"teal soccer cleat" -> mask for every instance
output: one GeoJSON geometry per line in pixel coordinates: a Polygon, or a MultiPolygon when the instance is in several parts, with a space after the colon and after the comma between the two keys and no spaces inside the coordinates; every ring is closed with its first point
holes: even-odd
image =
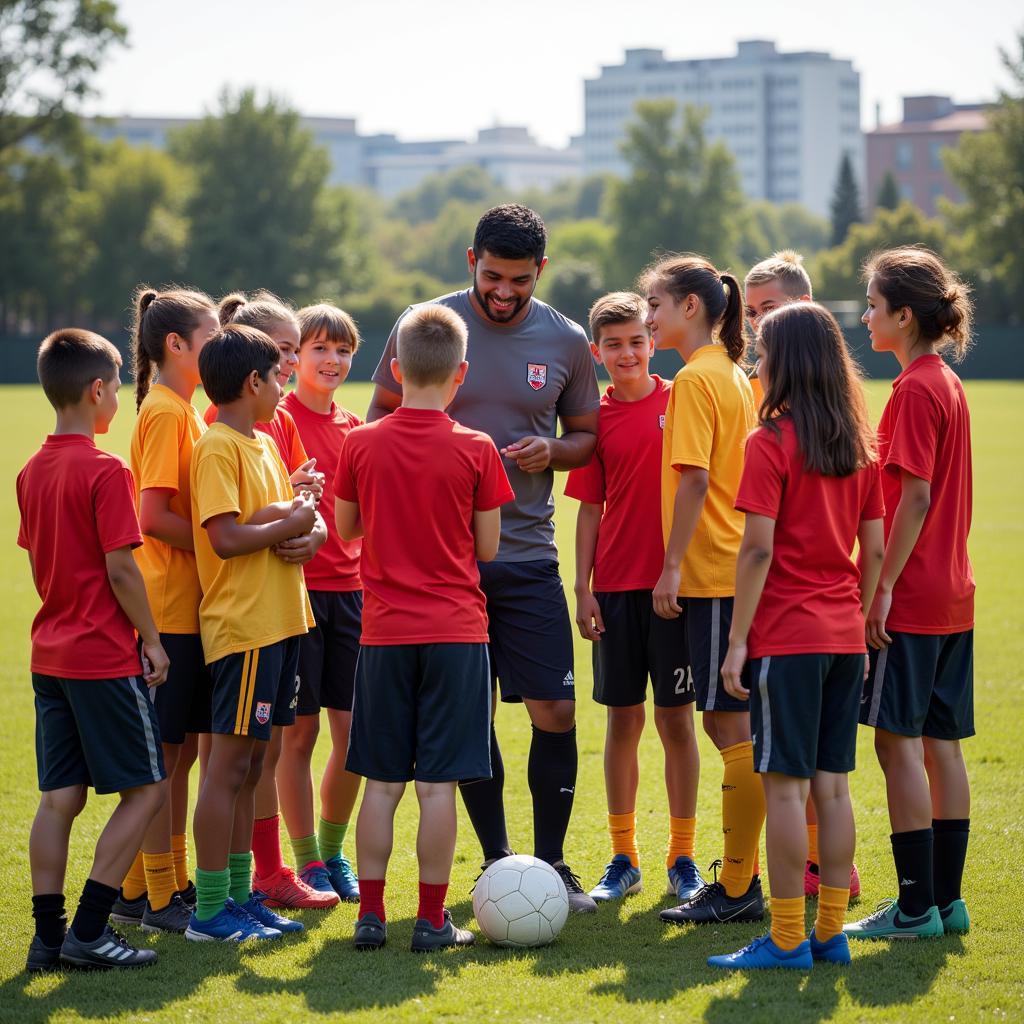
{"type": "Polygon", "coordinates": [[[875,912],[862,920],[845,925],[843,931],[849,939],[912,939],[936,937],[944,934],[943,922],[937,907],[932,906],[925,914],[918,917],[908,918],[902,913],[896,900],[888,898],[879,903],[875,912]]]}
{"type": "Polygon", "coordinates": [[[358,902],[360,897],[357,877],[353,870],[349,861],[343,855],[339,854],[328,859],[324,865],[328,873],[330,884],[343,902],[358,902]]]}

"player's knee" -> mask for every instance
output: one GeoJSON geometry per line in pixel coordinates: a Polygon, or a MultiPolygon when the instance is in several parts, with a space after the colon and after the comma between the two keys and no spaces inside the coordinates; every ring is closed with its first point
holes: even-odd
{"type": "Polygon", "coordinates": [[[295,724],[286,731],[282,743],[282,750],[287,751],[290,756],[306,759],[311,758],[318,738],[320,725],[318,715],[297,716],[295,724]]]}
{"type": "Polygon", "coordinates": [[[688,746],[696,743],[696,738],[692,711],[690,706],[677,707],[661,707],[655,706],[655,723],[663,743],[676,747],[688,746]]]}
{"type": "Polygon", "coordinates": [[[67,820],[72,820],[84,810],[87,800],[87,788],[83,786],[73,786],[40,793],[40,809],[46,813],[67,820]]]}
{"type": "Polygon", "coordinates": [[[575,701],[559,700],[557,701],[542,701],[530,702],[529,711],[532,722],[538,729],[547,732],[558,733],[571,731],[575,724],[575,701]]]}
{"type": "Polygon", "coordinates": [[[645,721],[645,711],[644,704],[625,707],[608,707],[608,731],[612,738],[618,740],[638,740],[644,727],[645,721]]]}

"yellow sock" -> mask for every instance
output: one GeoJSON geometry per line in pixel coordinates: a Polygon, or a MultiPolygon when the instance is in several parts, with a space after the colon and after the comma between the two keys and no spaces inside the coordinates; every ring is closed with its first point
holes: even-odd
{"type": "Polygon", "coordinates": [[[721,750],[724,765],[722,792],[722,809],[724,840],[723,868],[719,879],[730,897],[741,897],[749,888],[758,854],[759,839],[765,816],[765,801],[762,783],[753,767],[753,748],[750,740],[721,750]]]}
{"type": "Polygon", "coordinates": [[[174,862],[175,882],[177,891],[182,892],[186,890],[189,880],[187,835],[183,834],[171,835],[171,850],[174,862]]]}
{"type": "Polygon", "coordinates": [[[174,869],[173,854],[169,851],[165,853],[149,854],[143,854],[149,903],[154,910],[160,910],[167,906],[171,898],[177,889],[174,869]]]}
{"type": "Polygon", "coordinates": [[[608,814],[608,825],[611,838],[613,855],[624,854],[628,856],[633,867],[639,867],[638,852],[636,840],[636,816],[635,811],[622,814],[608,814]]]}
{"type": "Polygon", "coordinates": [[[815,865],[819,865],[818,836],[818,824],[807,824],[808,856],[808,860],[815,865]]]}
{"type": "Polygon", "coordinates": [[[789,951],[793,949],[806,939],[805,926],[805,896],[787,899],[771,897],[771,939],[781,949],[789,951]]]}
{"type": "Polygon", "coordinates": [[[667,868],[673,867],[678,856],[694,857],[696,818],[679,818],[670,816],[670,832],[666,863],[667,868]]]}
{"type": "Polygon", "coordinates": [[[814,926],[815,936],[818,941],[825,942],[841,932],[850,896],[850,888],[837,888],[821,885],[819,889],[817,914],[814,926]]]}
{"type": "Polygon", "coordinates": [[[139,851],[122,884],[122,892],[124,900],[135,900],[147,892],[147,884],[142,851],[139,851]]]}

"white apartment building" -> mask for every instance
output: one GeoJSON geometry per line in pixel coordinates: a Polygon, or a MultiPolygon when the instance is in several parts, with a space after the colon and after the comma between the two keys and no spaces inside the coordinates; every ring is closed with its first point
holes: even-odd
{"type": "Polygon", "coordinates": [[[735,156],[742,186],[747,196],[779,202],[798,201],[819,215],[827,215],[843,154],[849,152],[859,184],[864,182],[864,145],[860,122],[860,79],[851,62],[819,52],[780,53],[772,41],[740,41],[734,57],[669,61],[659,49],[627,49],[623,64],[602,67],[598,78],[585,81],[584,165],[586,173],[610,172],[626,176],[629,168],[619,149],[638,100],[672,98],[682,105],[694,105],[708,110],[706,129],[709,139],[723,141],[735,156]]]}

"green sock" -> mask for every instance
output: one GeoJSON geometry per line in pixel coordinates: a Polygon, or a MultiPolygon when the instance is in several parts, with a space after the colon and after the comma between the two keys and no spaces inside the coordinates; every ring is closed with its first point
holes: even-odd
{"type": "Polygon", "coordinates": [[[314,834],[299,838],[292,838],[290,842],[294,852],[297,869],[300,870],[310,863],[321,860],[320,851],[317,836],[314,834]]]}
{"type": "Polygon", "coordinates": [[[203,921],[209,920],[222,910],[229,894],[230,884],[230,868],[214,871],[208,871],[196,867],[195,880],[197,895],[197,905],[195,913],[198,920],[203,921]]]}
{"type": "Polygon", "coordinates": [[[330,822],[320,816],[318,827],[318,841],[321,858],[326,861],[341,853],[344,839],[348,828],[348,822],[341,824],[330,822]]]}
{"type": "Polygon", "coordinates": [[[246,904],[251,896],[252,878],[252,852],[229,854],[230,889],[228,896],[240,905],[246,904]]]}

